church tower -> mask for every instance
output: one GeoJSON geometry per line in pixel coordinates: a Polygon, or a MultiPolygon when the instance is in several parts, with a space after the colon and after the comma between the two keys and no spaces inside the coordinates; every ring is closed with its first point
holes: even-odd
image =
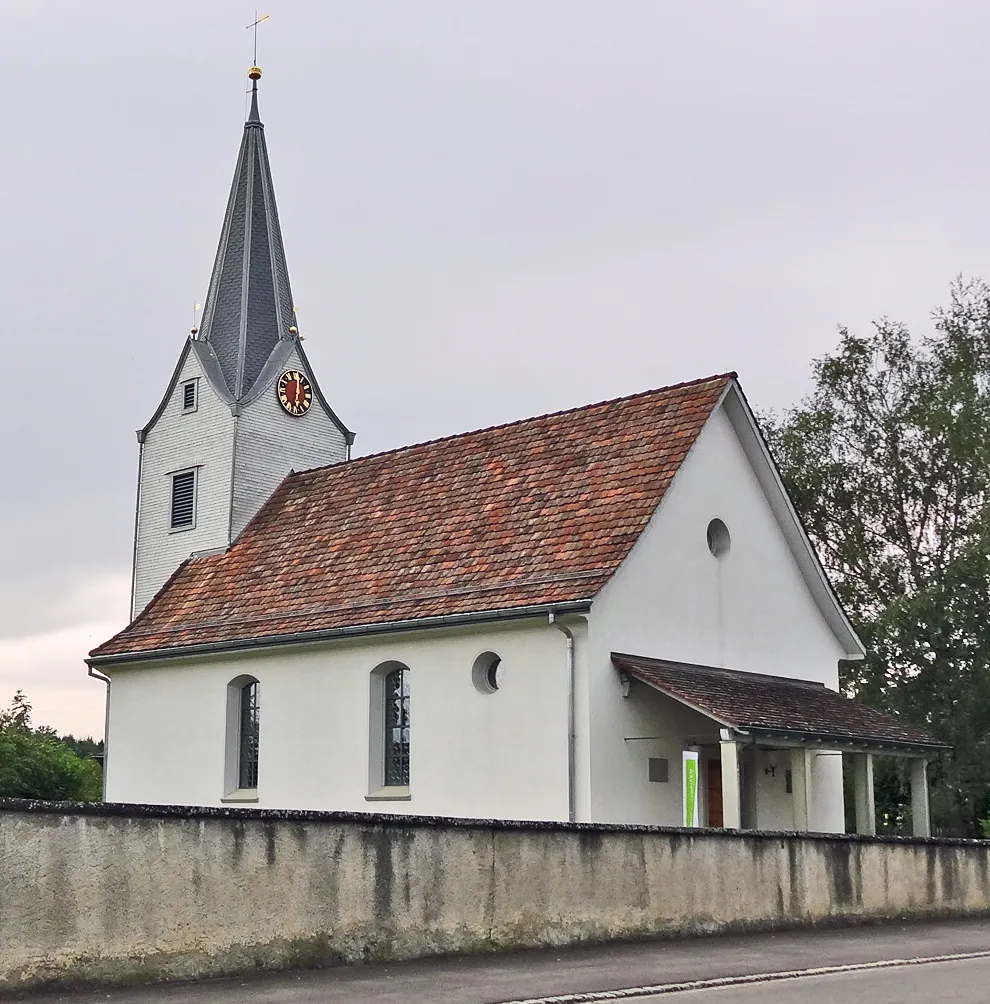
{"type": "Polygon", "coordinates": [[[329,407],[307,359],[296,324],[265,139],[258,109],[259,68],[251,67],[251,109],[245,126],[201,323],[186,342],[162,402],[147,425],[138,432],[140,448],[131,609],[132,618],[139,614],[181,563],[191,555],[227,549],[290,470],[301,470],[346,460],[354,437],[329,407]]]}

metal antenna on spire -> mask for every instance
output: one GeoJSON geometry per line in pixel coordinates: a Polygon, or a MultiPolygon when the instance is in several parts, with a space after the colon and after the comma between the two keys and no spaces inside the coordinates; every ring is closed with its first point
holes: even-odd
{"type": "Polygon", "coordinates": [[[254,55],[253,64],[256,65],[258,60],[257,53],[258,26],[269,19],[271,15],[267,14],[259,17],[257,9],[255,12],[255,22],[246,26],[246,30],[253,30],[254,36],[253,40],[254,44],[254,55]]]}

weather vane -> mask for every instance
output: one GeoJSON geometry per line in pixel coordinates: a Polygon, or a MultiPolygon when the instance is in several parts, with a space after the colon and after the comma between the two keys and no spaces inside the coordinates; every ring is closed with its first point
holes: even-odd
{"type": "Polygon", "coordinates": [[[258,26],[269,19],[270,15],[268,14],[258,17],[258,10],[255,11],[256,18],[254,22],[246,26],[246,30],[250,30],[253,29],[254,37],[254,57],[253,61],[254,65],[257,65],[257,52],[258,26]]]}

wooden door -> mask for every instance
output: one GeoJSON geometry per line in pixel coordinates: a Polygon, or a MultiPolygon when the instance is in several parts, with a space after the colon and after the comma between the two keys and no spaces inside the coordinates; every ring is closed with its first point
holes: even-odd
{"type": "Polygon", "coordinates": [[[707,788],[708,826],[722,828],[724,823],[723,814],[721,761],[717,759],[707,761],[707,788]]]}

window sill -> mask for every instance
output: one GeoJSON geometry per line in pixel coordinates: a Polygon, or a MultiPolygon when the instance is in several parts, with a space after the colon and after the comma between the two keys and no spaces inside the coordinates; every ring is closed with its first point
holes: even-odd
{"type": "Polygon", "coordinates": [[[382,788],[365,795],[365,801],[411,801],[411,795],[408,787],[395,786],[382,788]]]}
{"type": "Polygon", "coordinates": [[[257,803],[259,800],[256,789],[238,789],[219,799],[223,803],[257,803]]]}

